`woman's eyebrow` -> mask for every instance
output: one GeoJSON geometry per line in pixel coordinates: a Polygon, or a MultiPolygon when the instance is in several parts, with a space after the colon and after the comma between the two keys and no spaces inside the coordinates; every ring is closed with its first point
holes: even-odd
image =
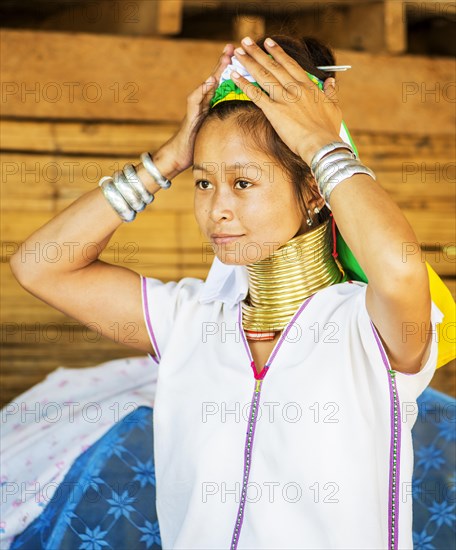
{"type": "MultiPolygon", "coordinates": [[[[226,170],[230,170],[242,168],[246,167],[250,167],[252,164],[251,162],[247,163],[242,163],[236,162],[238,163],[227,165],[223,164],[223,169],[226,170]]],[[[207,171],[207,167],[208,168],[213,172],[214,163],[213,162],[209,162],[205,164],[207,165],[193,164],[192,171],[198,170],[207,171]]]]}

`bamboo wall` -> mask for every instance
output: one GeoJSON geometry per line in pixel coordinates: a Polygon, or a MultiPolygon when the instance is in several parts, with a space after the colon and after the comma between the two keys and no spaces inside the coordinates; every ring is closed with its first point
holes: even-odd
{"type": "MultiPolygon", "coordinates": [[[[103,338],[23,290],[12,275],[7,261],[23,240],[78,197],[97,186],[101,175],[108,175],[128,161],[136,161],[141,151],[154,151],[172,135],[185,113],[186,95],[210,74],[225,43],[215,41],[113,36],[79,33],[3,30],[1,38],[2,104],[1,135],[1,225],[2,261],[0,266],[2,299],[1,313],[3,378],[1,399],[5,403],[59,366],[90,366],[118,357],[140,355],[135,350],[103,338]]],[[[364,163],[375,171],[378,181],[399,205],[422,243],[422,254],[456,294],[455,253],[455,195],[454,63],[448,59],[377,54],[337,50],[337,62],[354,66],[352,71],[340,75],[339,94],[343,115],[364,163]]],[[[205,278],[211,262],[193,216],[193,187],[189,170],[176,178],[170,191],[164,192],[131,224],[123,224],[113,236],[102,259],[166,281],[189,276],[205,278]]],[[[454,363],[439,369],[430,385],[456,396],[454,363]]],[[[36,251],[54,258],[52,249],[36,251]]]]}

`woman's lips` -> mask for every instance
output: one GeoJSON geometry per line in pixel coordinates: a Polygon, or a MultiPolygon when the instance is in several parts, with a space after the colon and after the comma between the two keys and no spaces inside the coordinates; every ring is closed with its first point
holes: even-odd
{"type": "Polygon", "coordinates": [[[243,236],[241,235],[233,235],[235,236],[231,236],[227,237],[228,236],[222,237],[211,237],[211,240],[216,244],[226,244],[234,241],[243,236]]]}

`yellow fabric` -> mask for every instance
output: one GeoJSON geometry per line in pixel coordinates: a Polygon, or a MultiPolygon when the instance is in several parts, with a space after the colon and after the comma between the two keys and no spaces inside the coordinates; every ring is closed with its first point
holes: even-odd
{"type": "Polygon", "coordinates": [[[441,367],[452,360],[456,358],[456,304],[450,291],[430,265],[426,262],[430,284],[430,291],[432,300],[444,315],[442,323],[437,324],[438,352],[437,368],[441,367]]]}
{"type": "Polygon", "coordinates": [[[234,100],[241,100],[252,101],[244,92],[240,93],[237,93],[233,91],[230,91],[226,96],[219,100],[211,106],[213,107],[219,103],[223,101],[234,100]]]}

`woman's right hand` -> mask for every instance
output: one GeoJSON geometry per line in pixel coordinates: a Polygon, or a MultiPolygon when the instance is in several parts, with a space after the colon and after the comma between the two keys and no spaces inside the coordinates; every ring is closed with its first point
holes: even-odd
{"type": "Polygon", "coordinates": [[[205,82],[200,85],[187,96],[187,111],[179,129],[154,155],[154,159],[157,156],[173,159],[173,164],[176,172],[182,172],[191,166],[193,162],[194,146],[196,135],[209,109],[210,102],[219,83],[220,77],[225,68],[230,64],[231,58],[234,54],[234,46],[231,44],[227,44],[214,70],[205,82]]]}

